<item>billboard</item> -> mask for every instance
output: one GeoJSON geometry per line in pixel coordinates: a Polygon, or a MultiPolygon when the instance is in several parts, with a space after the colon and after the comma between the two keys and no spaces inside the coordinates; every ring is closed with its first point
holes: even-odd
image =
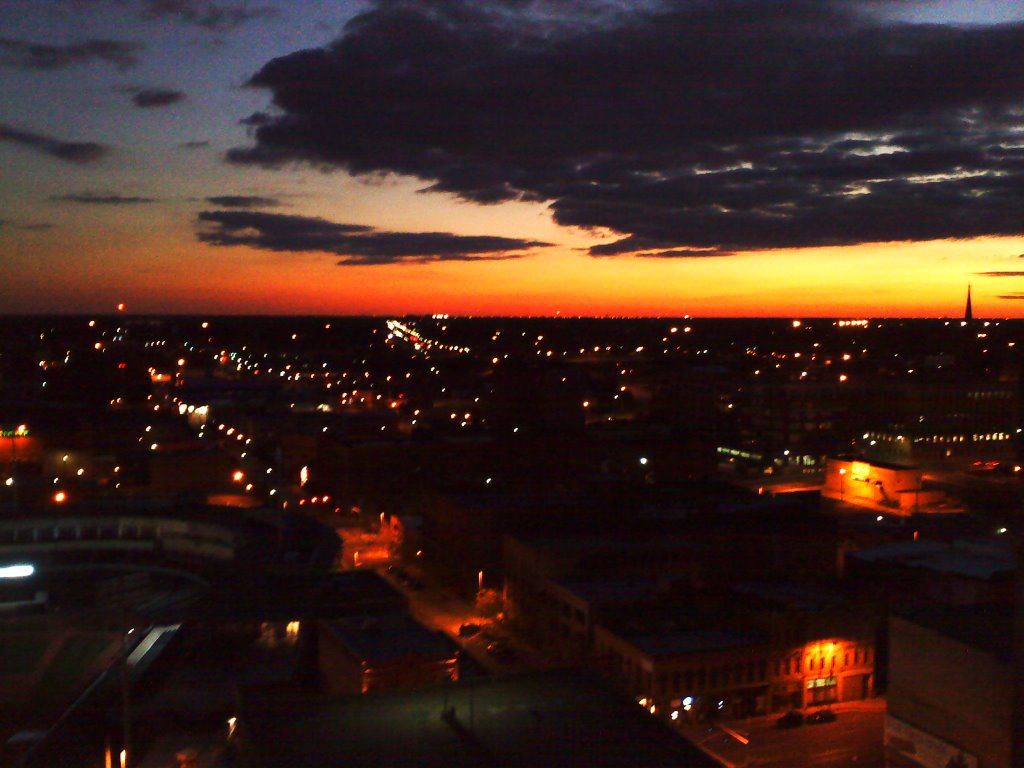
{"type": "Polygon", "coordinates": [[[891,715],[886,715],[885,724],[885,752],[886,766],[893,768],[978,768],[978,761],[976,756],[919,729],[891,715]]]}

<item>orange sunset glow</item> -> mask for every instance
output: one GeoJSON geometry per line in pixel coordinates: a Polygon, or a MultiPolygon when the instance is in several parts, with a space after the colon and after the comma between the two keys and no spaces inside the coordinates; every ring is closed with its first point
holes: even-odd
{"type": "Polygon", "coordinates": [[[510,11],[488,2],[458,7],[348,0],[232,12],[214,2],[204,17],[189,3],[95,2],[87,9],[46,2],[32,15],[1,8],[0,85],[0,253],[5,269],[0,295],[7,313],[401,314],[439,311],[472,315],[941,316],[958,314],[970,282],[979,315],[1023,316],[1024,197],[1019,194],[1019,85],[1014,77],[993,78],[990,73],[1018,55],[1004,41],[1022,22],[1000,2],[838,3],[817,11],[793,4],[732,0],[711,14],[691,0],[651,0],[616,13],[598,2],[587,16],[543,0],[510,11]],[[908,56],[944,87],[905,78],[908,56]],[[822,76],[820,61],[836,52],[836,59],[822,76]]]}

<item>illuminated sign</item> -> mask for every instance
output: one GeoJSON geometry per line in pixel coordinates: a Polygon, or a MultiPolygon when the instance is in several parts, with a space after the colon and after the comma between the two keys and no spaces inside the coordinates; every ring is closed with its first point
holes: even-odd
{"type": "Polygon", "coordinates": [[[837,686],[837,677],[828,677],[826,678],[820,678],[807,681],[806,686],[808,689],[837,686]]]}
{"type": "Polygon", "coordinates": [[[5,438],[28,437],[30,433],[26,425],[20,425],[14,429],[4,429],[0,430],[0,437],[5,438]]]}

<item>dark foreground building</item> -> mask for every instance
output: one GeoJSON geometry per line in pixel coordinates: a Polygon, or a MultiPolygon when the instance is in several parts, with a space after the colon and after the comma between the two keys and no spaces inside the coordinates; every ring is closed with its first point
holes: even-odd
{"type": "Polygon", "coordinates": [[[719,765],[629,699],[616,694],[591,679],[571,672],[559,671],[438,686],[411,691],[393,692],[320,700],[299,689],[250,689],[243,692],[236,736],[241,765],[250,768],[297,768],[329,766],[404,766],[458,768],[473,766],[575,766],[712,768],[719,765]]]}

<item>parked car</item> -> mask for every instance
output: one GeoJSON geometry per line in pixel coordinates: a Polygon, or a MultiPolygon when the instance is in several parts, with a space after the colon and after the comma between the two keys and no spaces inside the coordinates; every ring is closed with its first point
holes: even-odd
{"type": "Polygon", "coordinates": [[[794,710],[792,710],[779,717],[776,721],[776,728],[794,728],[804,724],[804,716],[802,712],[794,710]]]}
{"type": "Polygon", "coordinates": [[[824,708],[816,711],[807,716],[806,722],[810,724],[816,724],[832,722],[836,721],[837,717],[835,712],[828,708],[824,708]]]}

